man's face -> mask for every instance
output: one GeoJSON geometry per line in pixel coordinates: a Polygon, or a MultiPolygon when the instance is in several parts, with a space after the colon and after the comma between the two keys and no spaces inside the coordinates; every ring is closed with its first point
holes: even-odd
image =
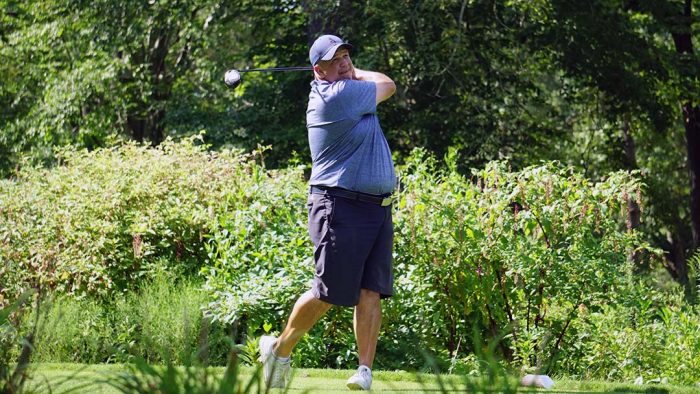
{"type": "Polygon", "coordinates": [[[325,61],[320,61],[314,68],[318,77],[329,82],[333,82],[344,79],[352,79],[354,74],[353,69],[353,65],[349,55],[349,51],[344,48],[340,48],[336,52],[331,60],[325,61]]]}

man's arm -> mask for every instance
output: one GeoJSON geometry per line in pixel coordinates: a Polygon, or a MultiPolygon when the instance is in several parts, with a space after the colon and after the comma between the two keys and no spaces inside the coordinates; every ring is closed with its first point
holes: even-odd
{"type": "Polygon", "coordinates": [[[374,82],[376,86],[376,102],[377,104],[391,97],[396,92],[396,86],[392,79],[382,73],[370,71],[362,70],[354,68],[354,79],[364,81],[374,82]]]}

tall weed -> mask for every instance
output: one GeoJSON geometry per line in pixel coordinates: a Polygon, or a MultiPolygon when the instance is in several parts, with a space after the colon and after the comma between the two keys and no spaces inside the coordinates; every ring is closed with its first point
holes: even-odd
{"type": "Polygon", "coordinates": [[[202,309],[206,302],[206,296],[199,285],[184,281],[174,285],[176,279],[165,275],[160,275],[146,285],[137,293],[128,294],[125,298],[117,302],[111,310],[112,318],[116,327],[125,327],[118,335],[125,332],[132,332],[128,341],[133,343],[130,353],[151,362],[162,362],[169,359],[179,364],[196,357],[199,345],[198,341],[203,324],[202,309]]]}
{"type": "Polygon", "coordinates": [[[666,378],[670,383],[692,385],[700,383],[700,309],[696,306],[690,306],[684,303],[684,289],[677,288],[669,293],[662,293],[640,283],[636,287],[637,293],[632,302],[621,305],[607,305],[597,310],[585,312],[575,328],[576,336],[572,346],[563,352],[560,372],[581,379],[597,379],[633,381],[640,377],[645,381],[666,378]]]}
{"type": "Polygon", "coordinates": [[[43,323],[37,332],[34,362],[62,362],[95,363],[102,362],[110,358],[113,332],[108,313],[99,301],[87,299],[79,299],[63,296],[59,296],[52,301],[48,300],[40,312],[43,316],[43,323]]]}
{"type": "Polygon", "coordinates": [[[202,309],[206,304],[206,296],[198,284],[186,281],[176,281],[171,277],[162,274],[146,284],[138,291],[115,297],[111,300],[81,299],[64,295],[58,297],[44,309],[45,321],[37,335],[35,360],[41,362],[72,362],[89,363],[112,362],[128,362],[141,358],[148,362],[183,364],[198,359],[204,362],[224,363],[228,349],[227,334],[221,326],[209,323],[203,315],[202,309]]]}
{"type": "Polygon", "coordinates": [[[17,317],[27,310],[26,304],[31,303],[34,291],[26,291],[17,300],[13,300],[7,307],[0,309],[0,393],[18,393],[25,392],[24,388],[28,375],[28,370],[31,359],[35,337],[36,320],[34,320],[30,330],[24,336],[17,328],[17,317]]]}

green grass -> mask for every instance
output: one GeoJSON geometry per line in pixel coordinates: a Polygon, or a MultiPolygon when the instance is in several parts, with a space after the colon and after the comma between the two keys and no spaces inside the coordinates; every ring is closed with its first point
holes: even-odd
{"type": "MultiPolygon", "coordinates": [[[[60,393],[69,390],[79,393],[118,393],[115,389],[104,383],[109,377],[129,369],[124,365],[116,364],[92,364],[88,365],[74,364],[33,364],[32,377],[28,388],[38,388],[38,392],[55,392],[60,393]]],[[[403,393],[446,392],[503,392],[508,386],[491,386],[482,378],[468,378],[452,375],[431,375],[402,372],[376,371],[374,375],[373,392],[403,393]]],[[[627,384],[598,381],[578,381],[563,379],[555,379],[555,386],[550,390],[542,391],[549,393],[598,393],[602,392],[623,393],[693,393],[698,391],[698,387],[686,387],[670,385],[648,385],[638,386],[627,384]]],[[[345,386],[345,380],[354,372],[347,370],[313,369],[295,369],[289,392],[327,393],[338,392],[348,392],[345,386]]],[[[255,369],[251,367],[242,367],[240,377],[245,383],[254,376],[255,369]]],[[[215,367],[211,370],[216,374],[223,375],[224,368],[215,367]]],[[[536,392],[528,388],[518,388],[518,392],[536,392]]],[[[511,387],[516,381],[510,380],[507,384],[511,387]]],[[[283,392],[283,390],[273,390],[270,392],[283,392]]]]}

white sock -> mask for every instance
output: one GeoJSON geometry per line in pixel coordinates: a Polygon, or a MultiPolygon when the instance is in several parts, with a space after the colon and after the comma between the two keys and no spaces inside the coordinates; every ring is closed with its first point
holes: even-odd
{"type": "Polygon", "coordinates": [[[275,359],[280,362],[283,363],[288,363],[290,361],[290,357],[280,357],[276,355],[275,354],[275,359]]]}

